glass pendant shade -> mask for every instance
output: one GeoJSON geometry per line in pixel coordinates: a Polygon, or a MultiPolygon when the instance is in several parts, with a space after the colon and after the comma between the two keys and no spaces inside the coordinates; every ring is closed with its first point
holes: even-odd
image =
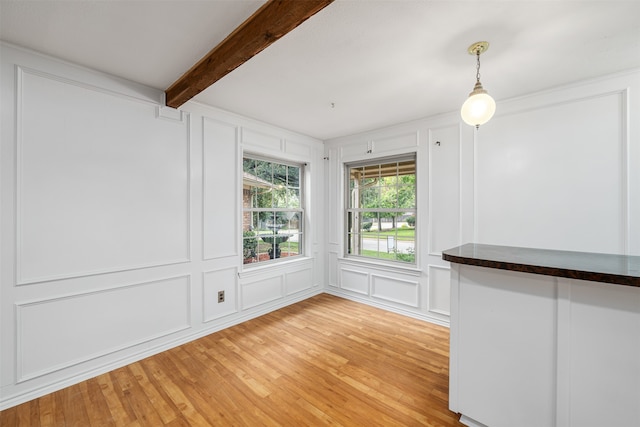
{"type": "Polygon", "coordinates": [[[475,86],[473,91],[469,95],[468,99],[464,103],[461,109],[461,116],[465,123],[477,127],[489,121],[494,115],[496,108],[496,104],[494,100],[482,87],[481,83],[478,81],[475,86]]]}

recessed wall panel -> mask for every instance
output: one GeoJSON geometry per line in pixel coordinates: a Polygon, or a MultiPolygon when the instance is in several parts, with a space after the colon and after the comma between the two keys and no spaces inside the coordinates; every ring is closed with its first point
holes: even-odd
{"type": "Polygon", "coordinates": [[[17,250],[18,283],[20,284],[185,261],[189,259],[189,180],[187,120],[170,120],[157,116],[156,106],[52,76],[19,69],[17,147],[17,250]]]}
{"type": "Polygon", "coordinates": [[[203,259],[212,259],[238,255],[239,228],[237,224],[239,220],[238,207],[238,187],[237,183],[238,171],[238,150],[236,140],[237,131],[234,125],[217,121],[204,117],[203,123],[203,259]]]}
{"type": "Polygon", "coordinates": [[[368,295],[369,293],[369,273],[364,272],[342,268],[340,270],[340,288],[361,294],[368,295]]]}
{"type": "Polygon", "coordinates": [[[120,288],[41,301],[16,304],[17,328],[18,382],[42,375],[173,333],[188,328],[190,324],[190,278],[186,276],[133,285],[120,288]]]}
{"type": "Polygon", "coordinates": [[[494,118],[491,125],[481,129],[476,142],[477,158],[476,189],[478,242],[514,246],[606,253],[624,253],[626,249],[628,200],[626,176],[627,160],[626,105],[624,92],[615,92],[555,105],[549,105],[512,114],[494,118]]]}
{"type": "Polygon", "coordinates": [[[241,287],[242,305],[242,309],[244,310],[279,299],[283,298],[283,287],[284,275],[276,275],[278,276],[266,277],[254,281],[242,283],[241,287]]]}
{"type": "Polygon", "coordinates": [[[266,149],[272,151],[274,150],[281,151],[283,147],[281,138],[277,136],[264,133],[247,128],[242,128],[242,143],[245,148],[250,148],[252,146],[258,148],[266,149]]]}
{"type": "Polygon", "coordinates": [[[429,253],[433,255],[439,255],[442,251],[460,245],[460,220],[461,216],[460,207],[460,139],[459,125],[445,127],[430,130],[429,148],[429,253]]]}
{"type": "Polygon", "coordinates": [[[419,283],[416,281],[411,281],[387,276],[371,274],[372,288],[372,296],[384,300],[401,304],[415,308],[419,306],[419,283]]]}
{"type": "Polygon", "coordinates": [[[302,270],[286,273],[286,295],[290,295],[299,292],[310,289],[313,285],[313,270],[311,268],[302,270]]]}
{"type": "Polygon", "coordinates": [[[450,268],[430,265],[428,270],[429,286],[428,311],[435,313],[450,316],[450,268]]]}
{"type": "Polygon", "coordinates": [[[219,270],[205,272],[203,275],[203,318],[205,322],[217,319],[237,312],[237,268],[233,267],[219,270]],[[219,302],[219,292],[224,292],[224,301],[219,302]]]}
{"type": "Polygon", "coordinates": [[[338,279],[338,273],[339,269],[338,262],[338,254],[334,252],[328,252],[329,269],[328,273],[329,279],[329,286],[337,287],[339,286],[338,279]]]}
{"type": "Polygon", "coordinates": [[[285,150],[287,154],[296,155],[294,156],[305,158],[309,158],[311,155],[311,149],[308,144],[304,144],[298,143],[288,140],[285,143],[285,150]]]}
{"type": "Polygon", "coordinates": [[[396,151],[403,148],[414,149],[417,147],[417,133],[415,132],[399,135],[395,135],[391,137],[383,138],[378,138],[372,141],[371,147],[374,152],[379,154],[388,151],[396,151]]]}

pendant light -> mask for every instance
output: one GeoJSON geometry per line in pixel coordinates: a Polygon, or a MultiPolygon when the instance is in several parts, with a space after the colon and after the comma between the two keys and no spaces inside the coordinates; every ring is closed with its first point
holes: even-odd
{"type": "Polygon", "coordinates": [[[468,53],[472,55],[476,55],[477,61],[476,82],[472,92],[464,103],[461,109],[461,117],[466,123],[477,128],[491,119],[495,112],[496,105],[494,99],[484,90],[480,81],[480,54],[486,51],[489,47],[489,43],[485,41],[473,43],[468,49],[468,53]]]}

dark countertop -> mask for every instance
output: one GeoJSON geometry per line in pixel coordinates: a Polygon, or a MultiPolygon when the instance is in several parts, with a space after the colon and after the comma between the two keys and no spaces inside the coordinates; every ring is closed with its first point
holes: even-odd
{"type": "Polygon", "coordinates": [[[629,286],[640,287],[640,256],[632,256],[579,252],[513,247],[470,243],[443,251],[442,259],[455,263],[522,272],[569,278],[629,286]]]}

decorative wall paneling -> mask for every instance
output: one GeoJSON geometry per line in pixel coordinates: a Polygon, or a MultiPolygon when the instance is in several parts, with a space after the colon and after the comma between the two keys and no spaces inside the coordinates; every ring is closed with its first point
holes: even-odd
{"type": "Polygon", "coordinates": [[[319,293],[324,282],[324,264],[312,258],[325,250],[322,228],[312,224],[325,218],[318,208],[325,190],[321,141],[195,103],[186,104],[184,112],[162,107],[162,92],[1,43],[2,124],[0,182],[0,409],[12,406],[319,293]],[[252,270],[243,266],[240,254],[241,149],[307,164],[308,208],[305,251],[309,256],[252,270]],[[217,292],[225,291],[225,302],[218,303],[217,292]]]}
{"type": "MultiPolygon", "coordinates": [[[[640,122],[632,120],[640,111],[640,97],[633,95],[640,91],[640,71],[633,70],[515,99],[500,101],[499,111],[492,121],[478,129],[461,125],[457,112],[436,117],[327,141],[325,151],[339,154],[330,156],[329,176],[342,179],[342,166],[346,162],[371,158],[380,147],[378,141],[399,141],[398,146],[387,144],[392,153],[409,149],[409,143],[400,136],[416,132],[419,182],[417,231],[419,238],[418,268],[423,272],[421,309],[409,314],[429,320],[448,321],[449,281],[445,275],[449,264],[441,260],[440,253],[443,249],[469,242],[600,252],[640,254],[640,139],[640,122]]],[[[342,239],[344,194],[340,183],[338,193],[329,192],[327,204],[340,228],[337,239],[342,239]]],[[[343,263],[343,241],[339,240],[328,248],[341,270],[343,263]]],[[[356,292],[347,292],[343,284],[331,279],[328,288],[332,293],[355,298],[356,292]]],[[[378,301],[370,295],[365,297],[360,292],[358,299],[375,305],[378,301]]]]}
{"type": "Polygon", "coordinates": [[[375,298],[416,308],[419,308],[419,294],[420,288],[418,280],[411,280],[401,279],[387,275],[375,274],[370,274],[371,288],[371,295],[375,298]]]}
{"type": "Polygon", "coordinates": [[[476,144],[476,207],[476,242],[519,246],[607,253],[640,254],[640,174],[638,170],[640,155],[640,143],[636,136],[640,130],[640,123],[628,118],[637,116],[640,105],[640,99],[633,95],[640,86],[640,74],[636,71],[602,78],[502,103],[501,112],[490,125],[478,132],[476,144]]]}
{"type": "Polygon", "coordinates": [[[369,273],[365,271],[359,271],[359,270],[341,267],[339,270],[339,283],[340,289],[366,296],[370,296],[370,286],[369,273]]]}
{"type": "Polygon", "coordinates": [[[435,315],[450,316],[450,268],[446,266],[436,265],[428,265],[428,287],[429,293],[427,311],[435,315]]]}
{"type": "Polygon", "coordinates": [[[237,267],[229,267],[218,270],[208,271],[203,273],[203,321],[208,322],[237,313],[239,309],[238,298],[238,291],[236,286],[238,271],[237,267]],[[218,292],[224,292],[224,302],[218,302],[218,292]]]}
{"type": "Polygon", "coordinates": [[[241,310],[246,310],[260,305],[265,304],[281,299],[284,295],[284,274],[266,274],[261,277],[250,280],[243,280],[240,285],[241,305],[241,310]]]}
{"type": "Polygon", "coordinates": [[[18,383],[34,378],[114,352],[175,333],[190,328],[190,282],[188,276],[183,276],[81,294],[65,296],[44,300],[21,302],[16,303],[18,383]],[[101,337],[99,339],[86,339],[91,336],[101,337]],[[143,312],[141,306],[147,306],[143,312]]]}
{"type": "Polygon", "coordinates": [[[460,127],[458,124],[429,130],[429,164],[428,168],[429,180],[428,246],[429,255],[434,255],[439,258],[443,250],[461,245],[461,202],[460,197],[461,191],[461,171],[460,167],[461,149],[460,127]]]}
{"type": "Polygon", "coordinates": [[[427,266],[438,266],[442,269],[448,268],[448,263],[442,260],[438,251],[457,245],[461,237],[461,216],[460,199],[462,182],[460,163],[461,141],[459,124],[449,118],[429,124],[425,121],[419,121],[326,142],[325,154],[328,158],[328,179],[334,179],[337,185],[329,189],[327,205],[334,214],[329,216],[328,229],[336,241],[328,244],[329,261],[329,272],[328,292],[445,325],[448,321],[449,277],[427,266]],[[345,196],[344,191],[344,163],[379,157],[416,152],[418,166],[417,171],[418,192],[417,197],[418,216],[416,223],[417,249],[417,265],[406,267],[344,257],[343,226],[345,196]],[[438,276],[432,280],[429,276],[433,270],[438,276]]]}
{"type": "Polygon", "coordinates": [[[478,239],[482,242],[554,249],[612,253],[625,253],[628,229],[626,219],[628,196],[626,186],[627,142],[624,137],[624,119],[628,114],[623,99],[626,93],[618,92],[574,100],[564,103],[547,105],[497,118],[496,126],[481,134],[482,143],[478,145],[478,239]],[[546,127],[533,127],[523,134],[520,129],[527,123],[544,123],[555,117],[565,117],[562,123],[557,123],[552,131],[546,127]],[[524,227],[517,219],[530,215],[536,218],[524,227]],[[580,109],[581,115],[571,113],[580,109]]]}
{"type": "Polygon", "coordinates": [[[66,278],[189,261],[189,149],[187,120],[181,113],[176,120],[166,120],[166,115],[158,115],[158,106],[128,96],[34,69],[20,66],[16,68],[16,159],[17,283],[21,285],[66,278]]]}
{"type": "Polygon", "coordinates": [[[241,214],[238,210],[239,187],[243,184],[238,182],[238,176],[229,165],[239,165],[237,138],[238,128],[233,124],[214,120],[208,117],[202,117],[203,171],[203,256],[205,260],[218,258],[240,256],[238,249],[239,245],[237,231],[240,226],[241,214]]]}

